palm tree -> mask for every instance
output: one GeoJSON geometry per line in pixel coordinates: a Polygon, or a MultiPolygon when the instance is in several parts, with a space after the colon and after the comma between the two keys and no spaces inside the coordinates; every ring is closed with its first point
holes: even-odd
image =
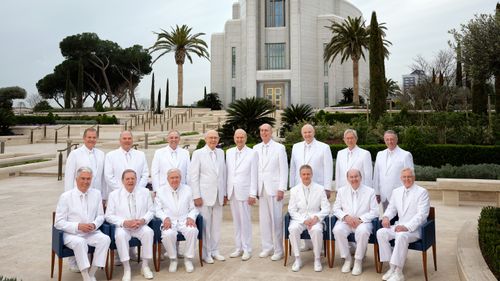
{"type": "Polygon", "coordinates": [[[152,62],[155,62],[164,55],[171,52],[175,52],[175,61],[177,65],[178,83],[178,93],[177,106],[183,106],[183,66],[186,56],[191,64],[192,62],[192,53],[199,57],[209,59],[209,54],[207,50],[208,47],[206,42],[198,37],[205,35],[205,33],[190,34],[192,29],[186,25],[179,27],[177,24],[174,30],[173,26],[170,32],[163,30],[159,33],[155,33],[158,37],[154,45],[150,48],[150,52],[161,51],[160,55],[152,62]]]}
{"type": "Polygon", "coordinates": [[[347,59],[351,58],[353,65],[353,88],[354,90],[353,101],[355,105],[359,105],[359,61],[361,58],[365,59],[364,49],[368,49],[369,38],[369,34],[361,17],[353,18],[349,17],[341,23],[332,21],[332,26],[325,26],[332,31],[332,37],[324,51],[324,58],[325,62],[333,62],[335,58],[339,55],[341,56],[341,63],[345,62],[347,59]]]}
{"type": "Polygon", "coordinates": [[[313,116],[313,111],[312,107],[308,104],[296,104],[298,105],[291,104],[289,107],[285,108],[281,115],[282,127],[279,133],[283,136],[286,131],[291,131],[292,127],[298,123],[305,121],[310,121],[313,116]]]}

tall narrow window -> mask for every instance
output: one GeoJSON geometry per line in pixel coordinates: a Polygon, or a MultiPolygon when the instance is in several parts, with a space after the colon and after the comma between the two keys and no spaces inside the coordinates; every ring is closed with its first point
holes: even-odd
{"type": "Polygon", "coordinates": [[[327,107],[329,106],[329,89],[328,89],[329,87],[328,82],[324,82],[324,106],[327,107]]]}
{"type": "MultiPolygon", "coordinates": [[[[329,68],[329,63],[326,61],[324,61],[324,76],[326,77],[328,76],[329,68]]],[[[323,46],[323,52],[326,49],[327,43],[324,43],[323,46]]]]}
{"type": "Polygon", "coordinates": [[[231,93],[231,102],[235,102],[236,98],[236,89],[237,88],[233,87],[230,89],[232,90],[231,93]]]}
{"type": "Polygon", "coordinates": [[[236,47],[232,47],[232,56],[231,63],[232,61],[231,69],[232,73],[231,71],[232,78],[235,78],[236,76],[236,47]]]}
{"type": "Polygon", "coordinates": [[[266,27],[284,27],[285,25],[285,0],[266,0],[266,27]]]}
{"type": "Polygon", "coordinates": [[[285,69],[285,43],[269,43],[267,44],[266,45],[266,69],[285,69]]]}

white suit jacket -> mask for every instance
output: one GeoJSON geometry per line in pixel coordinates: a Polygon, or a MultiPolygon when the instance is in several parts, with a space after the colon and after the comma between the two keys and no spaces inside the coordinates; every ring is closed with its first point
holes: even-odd
{"type": "Polygon", "coordinates": [[[177,189],[178,200],[177,205],[173,194],[174,190],[168,184],[166,185],[160,186],[156,193],[155,202],[156,216],[163,222],[165,218],[169,218],[174,229],[179,225],[185,225],[188,217],[195,220],[198,214],[198,209],[194,205],[192,191],[188,185],[181,184],[177,189]]]}
{"type": "Polygon", "coordinates": [[[173,168],[178,168],[181,172],[181,183],[186,184],[187,182],[187,171],[190,160],[190,156],[188,151],[179,147],[179,146],[175,149],[177,161],[172,158],[172,152],[174,151],[171,147],[167,145],[166,147],[156,150],[152,162],[151,170],[152,186],[155,191],[159,188],[157,187],[167,184],[167,171],[173,168]]]}
{"type": "Polygon", "coordinates": [[[264,188],[266,193],[271,196],[276,196],[278,190],[285,192],[287,190],[288,176],[288,161],[285,146],[272,140],[271,140],[267,144],[268,146],[267,157],[264,157],[265,149],[265,144],[262,142],[254,146],[253,148],[256,152],[258,156],[258,171],[257,190],[251,190],[251,197],[261,196],[264,188]]]}
{"type": "Polygon", "coordinates": [[[89,188],[87,192],[87,212],[84,211],[85,205],[82,204],[82,200],[79,196],[84,194],[77,188],[75,188],[63,193],[60,197],[57,206],[54,227],[67,233],[83,236],[85,233],[78,231],[78,223],[93,223],[96,227],[96,231],[102,224],[104,220],[104,215],[100,191],[95,189],[89,188]]]}
{"type": "Polygon", "coordinates": [[[104,168],[105,156],[104,152],[96,148],[91,151],[84,145],[77,149],[73,150],[69,155],[66,161],[65,168],[64,191],[67,191],[76,188],[76,181],[75,181],[77,170],[82,167],[88,167],[92,169],[92,181],[90,187],[96,189],[100,191],[102,196],[105,196],[106,186],[104,176],[104,168]],[[94,156],[91,156],[93,152],[94,156]]]}
{"type": "Polygon", "coordinates": [[[348,170],[352,169],[356,169],[360,171],[362,176],[362,184],[371,187],[373,182],[372,173],[373,168],[371,156],[370,152],[357,146],[355,146],[352,151],[352,157],[350,163],[348,159],[349,148],[342,149],[337,153],[335,169],[335,182],[337,190],[342,187],[348,184],[347,177],[346,175],[348,170]]]}
{"type": "Polygon", "coordinates": [[[107,204],[106,214],[105,215],[106,221],[115,225],[118,227],[123,227],[123,221],[131,219],[144,219],[147,225],[154,216],[154,207],[151,195],[149,190],[143,187],[135,187],[133,191],[135,198],[136,213],[134,217],[130,212],[129,201],[128,197],[130,193],[123,187],[110,193],[107,204]]]}
{"type": "Polygon", "coordinates": [[[411,232],[418,231],[420,226],[427,221],[427,219],[430,207],[430,201],[428,191],[424,188],[414,184],[406,191],[408,192],[403,203],[403,196],[406,188],[403,186],[399,187],[394,190],[388,206],[383,216],[393,219],[397,214],[399,220],[394,225],[404,225],[411,232]]]}
{"type": "Polygon", "coordinates": [[[330,148],[327,144],[318,141],[314,139],[311,143],[310,151],[305,158],[304,155],[305,145],[305,141],[300,142],[293,145],[290,164],[290,186],[294,186],[300,183],[300,177],[299,170],[302,165],[307,164],[311,166],[313,170],[313,181],[323,186],[325,190],[331,190],[331,186],[333,178],[333,161],[330,148]]]}
{"type": "Polygon", "coordinates": [[[400,178],[401,171],[405,168],[414,168],[413,159],[411,153],[402,149],[398,146],[393,150],[390,163],[387,162],[389,149],[378,152],[377,155],[374,169],[373,182],[372,186],[375,190],[376,195],[381,195],[381,201],[389,201],[393,190],[402,185],[400,178]]]}
{"type": "Polygon", "coordinates": [[[226,196],[226,172],[224,154],[223,150],[217,148],[215,149],[216,157],[216,163],[211,159],[209,146],[206,146],[193,152],[191,162],[188,168],[188,185],[192,188],[193,194],[193,199],[202,198],[204,206],[213,206],[218,199],[220,205],[222,206],[224,202],[224,196],[226,196]]]}
{"type": "Polygon", "coordinates": [[[302,223],[306,220],[315,216],[317,216],[320,222],[329,214],[330,210],[330,205],[322,186],[313,182],[310,185],[310,190],[309,195],[306,199],[303,184],[301,183],[293,187],[290,191],[290,198],[288,207],[288,211],[292,219],[293,220],[302,223]]]}
{"type": "Polygon", "coordinates": [[[107,153],[105,163],[105,177],[107,185],[107,194],[109,195],[112,191],[117,190],[123,187],[122,180],[122,174],[125,169],[133,169],[137,175],[137,182],[136,187],[142,188],[147,185],[149,174],[148,164],[144,152],[133,149],[133,148],[129,150],[131,157],[129,161],[127,161],[125,154],[126,153],[121,147],[107,153]]]}
{"type": "Polygon", "coordinates": [[[357,190],[357,200],[354,195],[354,191],[350,185],[342,186],[337,192],[336,199],[333,205],[333,213],[340,221],[347,215],[358,217],[365,223],[370,223],[373,219],[378,217],[379,210],[374,191],[373,189],[365,185],[361,184],[357,190]],[[356,199],[356,206],[352,205],[356,199]]]}
{"type": "Polygon", "coordinates": [[[244,145],[240,153],[236,146],[226,151],[227,184],[227,197],[232,200],[233,193],[237,201],[244,201],[249,198],[251,190],[257,190],[257,183],[258,155],[254,150],[244,145]],[[240,156],[236,157],[239,152],[240,156]]]}

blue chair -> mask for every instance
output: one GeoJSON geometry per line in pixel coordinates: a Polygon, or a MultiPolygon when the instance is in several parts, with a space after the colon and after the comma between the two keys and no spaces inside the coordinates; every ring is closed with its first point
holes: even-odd
{"type": "MultiPolygon", "coordinates": [[[[155,232],[155,242],[154,249],[156,252],[155,256],[159,257],[155,261],[155,269],[157,272],[160,270],[160,266],[161,246],[161,240],[162,242],[161,233],[161,226],[162,222],[159,218],[155,218],[156,221],[153,229],[155,232]]],[[[198,214],[195,221],[198,231],[198,235],[197,237],[198,241],[198,245],[200,264],[203,268],[202,250],[203,244],[202,234],[203,230],[203,218],[201,214],[198,214]]],[[[177,241],[186,241],[185,237],[180,233],[177,233],[177,241]]]]}
{"type": "MultiPolygon", "coordinates": [[[[284,218],[284,249],[285,253],[284,254],[284,265],[286,268],[288,256],[291,255],[291,246],[289,243],[289,232],[288,228],[290,223],[291,217],[287,211],[284,218]]],[[[327,215],[322,222],[323,226],[323,239],[324,243],[325,255],[328,260],[328,264],[330,264],[330,256],[329,252],[330,246],[330,238],[329,231],[331,234],[331,229],[329,217],[327,215]]],[[[312,239],[311,238],[307,230],[306,230],[301,233],[300,239],[304,239],[312,239]]]]}
{"type": "MultiPolygon", "coordinates": [[[[435,207],[430,207],[429,213],[426,222],[420,227],[421,238],[418,240],[409,244],[408,249],[422,252],[422,257],[425,280],[428,281],[427,266],[427,250],[432,246],[433,259],[434,263],[434,268],[437,272],[436,247],[436,243],[435,220],[435,207]]],[[[397,216],[391,220],[391,225],[395,223],[398,219],[398,216],[397,216]]],[[[383,263],[380,263],[380,272],[382,271],[382,267],[383,263]]],[[[394,240],[392,240],[390,245],[394,246],[394,240]]],[[[381,228],[381,221],[380,226],[381,228]]]]}
{"type": "MultiPolygon", "coordinates": [[[[55,220],[55,211],[52,214],[52,240],[51,263],[51,278],[53,278],[54,272],[55,256],[58,255],[58,281],[61,281],[62,277],[63,258],[75,256],[73,250],[65,246],[63,237],[64,231],[56,229],[54,226],[55,220]]],[[[110,231],[109,225],[102,224],[99,229],[103,234],[109,235],[110,231]]],[[[93,255],[95,248],[89,245],[88,249],[89,249],[88,253],[91,254],[91,264],[92,262],[93,255]]],[[[107,267],[106,270],[107,273],[107,267]]]]}
{"type": "MultiPolygon", "coordinates": [[[[380,260],[378,243],[376,237],[376,233],[379,227],[379,220],[380,219],[376,218],[372,220],[372,232],[369,237],[368,243],[374,245],[374,251],[375,269],[379,274],[381,269],[380,264],[380,260]]],[[[331,256],[331,264],[328,265],[332,268],[334,263],[335,253],[335,239],[334,235],[332,231],[329,232],[332,237],[333,242],[331,244],[331,248],[330,252],[331,256]]],[[[330,219],[331,229],[333,229],[338,219],[336,216],[331,216],[330,219]]],[[[356,242],[354,233],[348,234],[348,242],[356,242]]]]}

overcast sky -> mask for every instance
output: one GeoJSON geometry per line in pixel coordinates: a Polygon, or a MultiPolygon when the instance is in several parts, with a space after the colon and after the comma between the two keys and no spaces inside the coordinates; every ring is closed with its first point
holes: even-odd
{"type": "MultiPolygon", "coordinates": [[[[63,60],[59,48],[59,42],[67,36],[85,32],[96,32],[100,38],[116,42],[123,48],[138,44],[149,48],[157,38],[152,32],[167,29],[176,24],[186,24],[193,27],[193,32],[206,32],[205,41],[210,45],[210,34],[223,31],[225,21],[231,18],[232,3],[237,0],[151,0],[143,1],[121,0],[87,0],[83,1],[53,0],[0,0],[0,87],[17,86],[25,88],[30,95],[36,93],[36,82],[53,71],[53,68],[63,60]]],[[[401,75],[408,73],[413,59],[420,54],[429,59],[438,51],[447,47],[447,41],[451,38],[447,32],[472,18],[474,14],[485,13],[493,14],[497,0],[351,0],[363,13],[368,24],[372,10],[376,11],[379,22],[386,22],[388,39],[393,43],[390,59],[386,64],[386,72],[389,78],[401,82],[401,75]]],[[[195,57],[192,65],[187,62],[184,66],[184,101],[187,105],[203,97],[203,86],[210,90],[210,62],[195,57]]],[[[164,93],[166,80],[170,79],[171,104],[175,102],[171,97],[176,95],[176,66],[172,55],[166,55],[153,66],[156,88],[161,87],[164,93]]],[[[142,81],[137,90],[139,97],[149,97],[151,77],[147,76],[142,81]]]]}

